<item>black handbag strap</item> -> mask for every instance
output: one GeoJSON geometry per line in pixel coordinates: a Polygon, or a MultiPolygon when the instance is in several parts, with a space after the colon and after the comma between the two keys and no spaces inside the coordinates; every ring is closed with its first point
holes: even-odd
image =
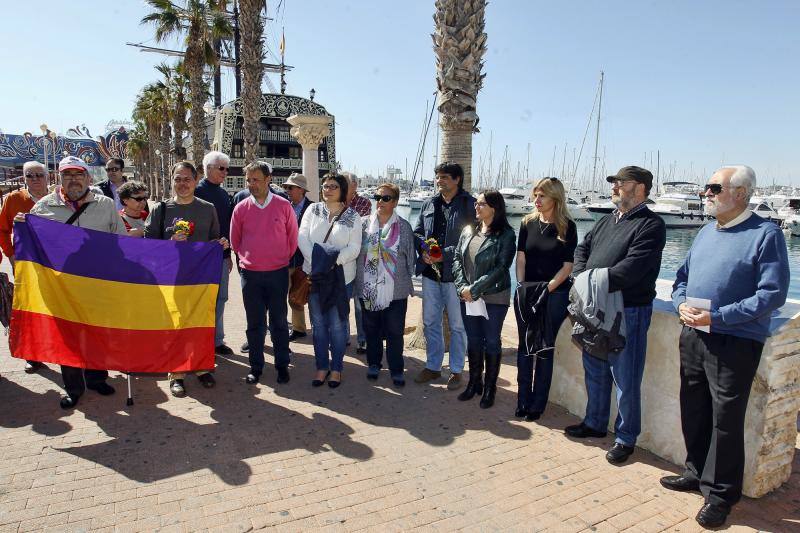
{"type": "Polygon", "coordinates": [[[87,202],[82,205],[67,219],[66,224],[71,226],[89,206],[89,202],[87,202]]]}
{"type": "Polygon", "coordinates": [[[159,229],[159,239],[163,240],[164,238],[165,229],[166,207],[166,202],[162,201],[158,204],[161,212],[161,216],[159,224],[160,224],[159,229]]]}
{"type": "Polygon", "coordinates": [[[323,241],[323,244],[326,243],[330,235],[335,224],[339,219],[347,208],[346,206],[339,212],[341,213],[337,214],[331,223],[331,225],[323,241]]]}

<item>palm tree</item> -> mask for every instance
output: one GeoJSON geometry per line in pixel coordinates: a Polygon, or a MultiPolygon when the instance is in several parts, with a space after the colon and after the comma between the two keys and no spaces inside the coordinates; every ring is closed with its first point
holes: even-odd
{"type": "Polygon", "coordinates": [[[159,82],[167,92],[171,106],[169,113],[169,119],[172,125],[173,143],[171,150],[174,156],[174,160],[185,160],[187,151],[183,145],[183,136],[187,129],[187,112],[189,108],[188,97],[188,79],[184,72],[183,62],[179,62],[173,66],[163,62],[155,67],[162,75],[163,79],[159,82]]]}
{"type": "MultiPolygon", "coordinates": [[[[439,161],[455,162],[461,165],[464,171],[463,187],[467,190],[471,189],[472,136],[478,130],[477,126],[479,119],[476,111],[477,95],[483,84],[483,57],[486,51],[485,14],[486,0],[435,0],[435,31],[432,35],[436,60],[436,75],[438,91],[437,101],[438,105],[441,142],[439,161]]],[[[424,349],[423,320],[421,314],[417,326],[407,345],[412,348],[424,349]]],[[[449,347],[449,331],[446,311],[443,322],[444,345],[449,347]]]]}
{"type": "Polygon", "coordinates": [[[168,154],[170,142],[169,112],[171,108],[168,92],[161,83],[152,83],[145,86],[137,98],[134,106],[133,117],[136,122],[142,125],[146,140],[147,152],[147,183],[156,197],[164,196],[165,190],[161,181],[166,172],[164,155],[168,154]]]}
{"type": "Polygon", "coordinates": [[[263,38],[264,23],[261,14],[264,4],[264,0],[240,0],[241,48],[242,88],[241,97],[242,101],[243,131],[245,154],[245,162],[251,162],[257,158],[259,141],[258,134],[260,116],[261,86],[264,71],[263,62],[264,57],[263,38]]]}
{"type": "Polygon", "coordinates": [[[471,186],[472,134],[478,131],[477,125],[479,120],[476,110],[477,96],[483,84],[483,57],[486,51],[485,14],[486,0],[436,0],[434,18],[436,31],[432,35],[436,57],[439,119],[442,139],[439,160],[459,163],[464,169],[464,189],[469,190],[471,186]]]}
{"type": "Polygon", "coordinates": [[[202,165],[202,159],[205,152],[205,120],[203,106],[207,100],[207,83],[203,76],[205,65],[217,65],[219,59],[214,51],[213,40],[231,35],[232,29],[224,10],[225,0],[187,0],[185,7],[180,7],[170,0],[145,0],[155,11],[142,18],[141,24],[155,24],[155,36],[157,41],[161,42],[172,36],[185,35],[186,49],[184,63],[189,82],[189,91],[191,102],[190,131],[192,139],[192,158],[199,169],[202,165]]]}

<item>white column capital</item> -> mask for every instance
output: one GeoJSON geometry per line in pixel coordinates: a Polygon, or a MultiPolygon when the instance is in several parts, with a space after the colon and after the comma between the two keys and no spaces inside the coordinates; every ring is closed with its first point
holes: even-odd
{"type": "Polygon", "coordinates": [[[326,116],[312,115],[292,115],[286,120],[292,127],[289,133],[297,139],[302,146],[304,150],[310,149],[317,150],[322,140],[330,134],[330,117],[326,116]]]}

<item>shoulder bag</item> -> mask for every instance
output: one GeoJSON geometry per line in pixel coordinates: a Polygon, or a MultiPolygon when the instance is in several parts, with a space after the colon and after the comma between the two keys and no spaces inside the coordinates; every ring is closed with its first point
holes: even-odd
{"type": "MultiPolygon", "coordinates": [[[[289,304],[293,307],[302,307],[306,305],[308,301],[311,285],[311,281],[300,265],[294,269],[290,279],[291,289],[288,296],[289,304]]],[[[335,224],[347,208],[345,207],[334,219],[322,243],[326,243],[335,224]]]]}

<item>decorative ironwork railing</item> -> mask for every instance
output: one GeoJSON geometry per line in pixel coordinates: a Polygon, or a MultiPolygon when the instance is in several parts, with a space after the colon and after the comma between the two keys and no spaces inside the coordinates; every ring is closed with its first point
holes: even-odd
{"type": "MultiPolygon", "coordinates": [[[[288,131],[272,130],[259,130],[259,141],[280,141],[291,142],[295,141],[288,131]]],[[[233,132],[235,140],[243,140],[243,128],[234,128],[233,132]]]]}

